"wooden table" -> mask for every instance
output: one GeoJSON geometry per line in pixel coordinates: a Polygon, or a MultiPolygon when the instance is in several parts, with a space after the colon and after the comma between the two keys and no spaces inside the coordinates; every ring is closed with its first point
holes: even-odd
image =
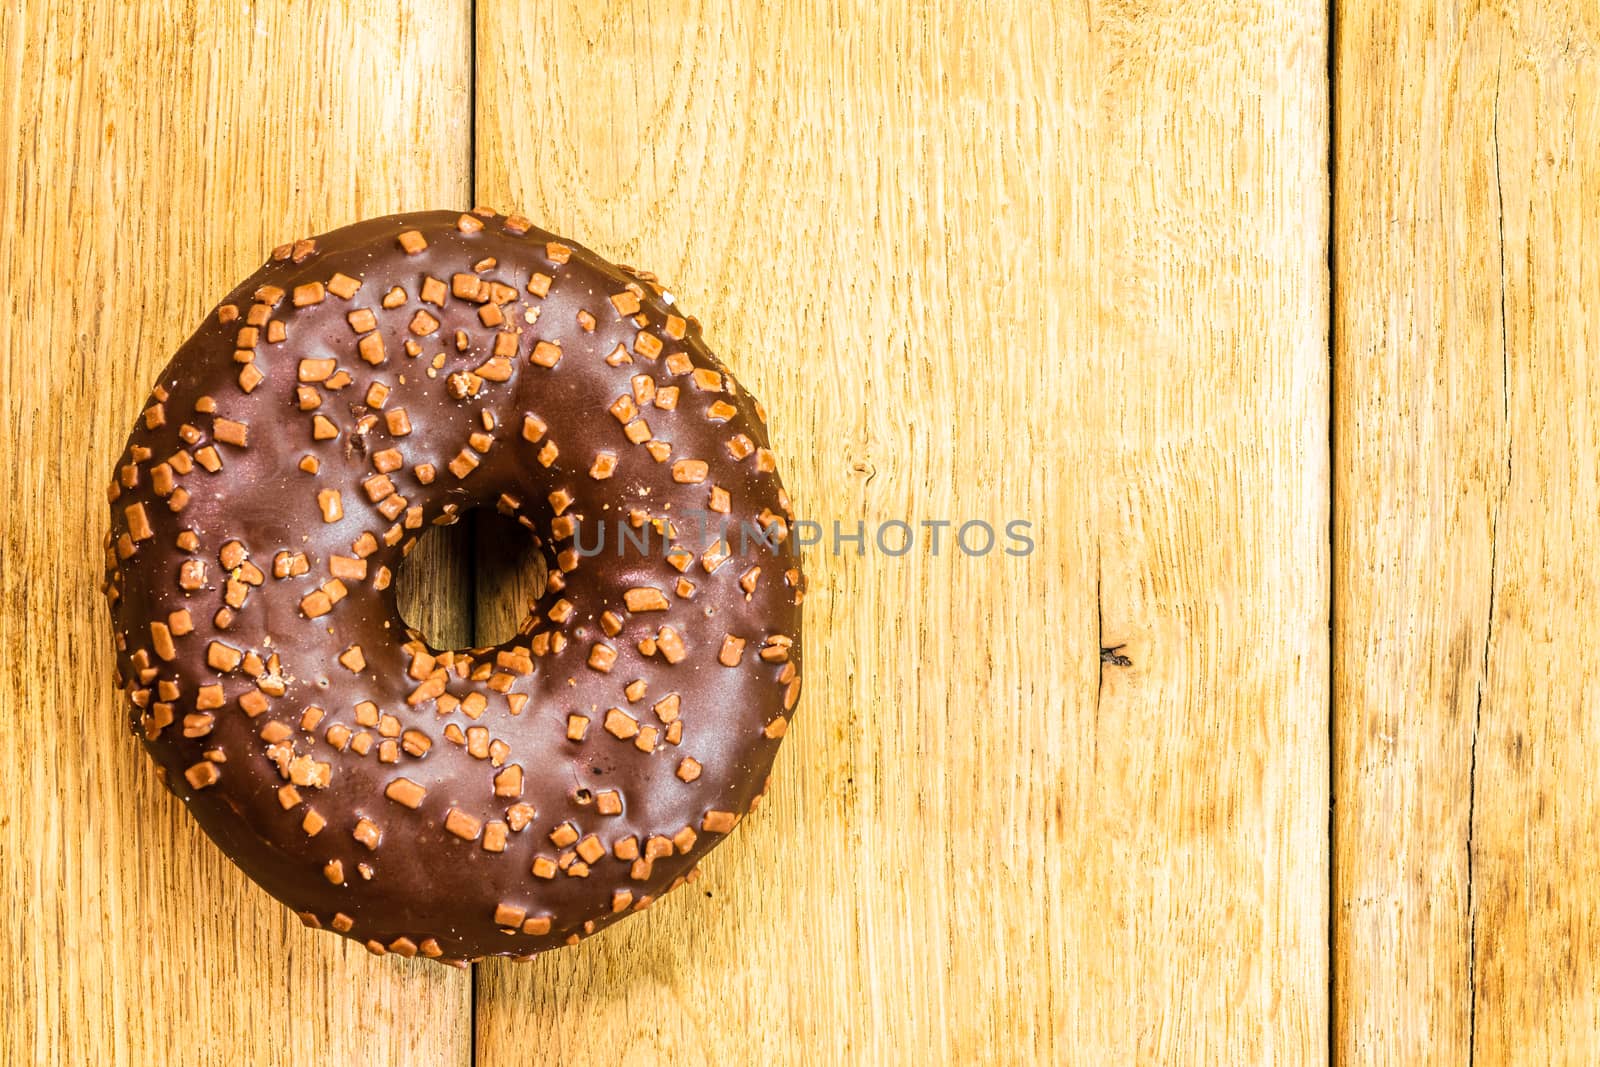
{"type": "MultiPolygon", "coordinates": [[[[1600,1050],[1600,647],[1594,636],[1600,558],[1600,10],[1586,0],[1405,0],[1210,2],[508,2],[203,3],[24,0],[0,10],[0,458],[0,889],[0,1056],[7,1064],[1038,1063],[1594,1063],[1600,1050]],[[467,973],[385,957],[302,927],[221,859],[164,791],[123,723],[96,577],[110,463],[155,373],[212,302],[276,243],[375,213],[481,202],[514,208],[669,279],[739,375],[765,400],[800,508],[829,533],[810,553],[808,692],[766,806],[704,865],[705,878],[605,936],[527,965],[486,963],[467,973]],[[893,521],[1031,521],[1031,554],[933,552],[834,551],[830,534],[893,521]]],[[[518,611],[517,585],[455,545],[435,544],[412,566],[412,609],[434,637],[466,643],[518,611]]]]}

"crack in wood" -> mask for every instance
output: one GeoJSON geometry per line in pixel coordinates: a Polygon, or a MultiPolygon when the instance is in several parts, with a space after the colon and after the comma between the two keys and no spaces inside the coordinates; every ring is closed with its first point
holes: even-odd
{"type": "Polygon", "coordinates": [[[1469,752],[1468,797],[1466,844],[1466,884],[1468,927],[1468,1066],[1475,1064],[1477,989],[1477,896],[1474,835],[1475,827],[1477,757],[1484,698],[1487,689],[1498,597],[1498,545],[1500,524],[1512,477],[1512,447],[1510,424],[1509,339],[1506,287],[1504,209],[1499,130],[1499,106],[1503,68],[1503,51],[1497,66],[1495,93],[1492,106],[1492,136],[1499,267],[1499,289],[1502,371],[1502,427],[1505,439],[1505,479],[1491,512],[1488,579],[1488,606],[1469,752]]]}

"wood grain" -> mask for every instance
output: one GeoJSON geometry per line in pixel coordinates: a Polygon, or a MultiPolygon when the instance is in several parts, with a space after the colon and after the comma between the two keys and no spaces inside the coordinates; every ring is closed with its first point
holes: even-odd
{"type": "Polygon", "coordinates": [[[457,203],[468,197],[470,28],[466,3],[356,2],[307,9],[279,4],[116,3],[58,0],[4,5],[0,20],[0,261],[6,281],[0,343],[0,779],[9,793],[0,816],[0,887],[7,913],[0,931],[0,1060],[10,1064],[462,1064],[470,1056],[469,979],[427,964],[372,959],[356,945],[307,930],[222,858],[163,789],[127,728],[121,700],[111,687],[110,637],[98,586],[106,478],[157,371],[219,295],[258,264],[272,244],[384,211],[457,203]]]}
{"type": "MultiPolygon", "coordinates": [[[[486,964],[478,970],[477,1055],[484,1065],[587,1058],[628,1063],[1314,1062],[1328,1054],[1328,361],[1326,12],[1323,3],[988,5],[786,3],[525,4],[479,0],[475,198],[528,214],[669,280],[743,381],[764,399],[799,509],[828,528],[889,520],[1030,520],[1037,550],[1022,557],[919,547],[904,556],[811,549],[806,696],[766,805],[704,865],[704,879],[599,939],[526,965],[486,964]],[[1120,646],[1130,665],[1102,664],[1101,647],[1120,646]]],[[[522,592],[484,590],[477,618],[498,625],[522,610],[522,592]]]]}
{"type": "Polygon", "coordinates": [[[1600,797],[1590,770],[1600,733],[1600,649],[1592,638],[1600,522],[1596,490],[1600,377],[1593,356],[1600,333],[1600,10],[1585,2],[1390,3],[1358,0],[1341,5],[1337,51],[1336,594],[1336,1056],[1342,1063],[1594,1063],[1600,1056],[1600,852],[1595,849],[1600,797]]]}

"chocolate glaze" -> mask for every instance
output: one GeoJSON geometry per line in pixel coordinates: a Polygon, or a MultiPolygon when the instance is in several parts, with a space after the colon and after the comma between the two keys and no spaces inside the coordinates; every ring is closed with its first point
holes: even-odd
{"type": "Polygon", "coordinates": [[[727,490],[731,528],[764,518],[775,541],[794,519],[769,453],[760,405],[734,381],[650,276],[632,273],[518,219],[480,213],[426,212],[368,220],[283,249],[226,297],[162,371],[149,415],[138,420],[113,478],[107,586],[118,653],[118,679],[132,700],[131,724],[206,832],[249,876],[315,926],[337,926],[375,951],[416,951],[453,963],[490,954],[526,956],[597,930],[677,884],[759,796],[798,693],[802,578],[790,547],[731,537],[731,557],[707,574],[699,518],[713,486],[727,490]],[[393,572],[428,525],[496,504],[524,519],[565,588],[545,591],[516,638],[497,649],[458,652],[478,673],[495,673],[501,651],[533,665],[510,682],[448,674],[445,701],[406,702],[420,683],[408,675],[421,636],[407,633],[380,568],[393,572]],[[680,390],[674,411],[639,403],[653,440],[670,442],[670,458],[657,461],[609,410],[638,374],[680,390]],[[485,327],[475,298],[421,303],[423,279],[450,280],[492,260],[477,276],[515,290],[498,328],[485,327]],[[301,601],[330,579],[330,557],[350,557],[363,532],[378,539],[365,573],[326,614],[309,619],[301,601]],[[521,797],[495,796],[496,766],[445,736],[447,726],[485,727],[525,772],[521,797]],[[287,778],[261,734],[270,722],[289,728],[289,755],[331,765],[326,787],[300,786],[298,804],[279,803],[287,778]],[[537,812],[497,853],[445,829],[452,808],[488,825],[521,800],[537,812]],[[682,573],[653,534],[648,552],[615,536],[634,508],[666,521],[695,558],[682,573]],[[431,741],[425,754],[380,762],[381,730],[357,725],[362,701],[431,741]],[[216,624],[229,577],[218,555],[233,540],[263,574],[225,629],[216,624]],[[567,491],[587,549],[604,526],[605,550],[564,572],[551,493],[567,491]],[[390,521],[362,490],[380,451],[399,448],[405,464],[389,476],[413,512],[390,521]],[[451,375],[482,366],[504,330],[516,331],[508,381],[482,381],[476,398],[452,396],[451,375]],[[285,291],[270,313],[288,337],[236,350],[254,296],[264,285],[285,291]],[[352,380],[342,390],[311,383],[321,405],[309,412],[296,401],[302,359],[332,359],[352,380]],[[679,836],[679,845],[641,870],[615,854],[619,840],[679,836]],[[378,366],[360,357],[348,312],[371,308],[386,354],[378,366]],[[359,292],[296,308],[291,293],[342,274],[361,281],[359,292]],[[604,729],[611,707],[662,733],[650,752],[604,729]],[[202,686],[221,683],[224,698],[204,736],[184,736],[202,686]],[[548,836],[564,822],[603,844],[606,854],[587,864],[548,836]],[[253,717],[238,701],[259,689],[274,652],[284,691],[253,717]],[[154,467],[214,445],[223,465],[166,478],[154,467]],[[187,608],[194,632],[173,637],[168,661],[150,626],[187,608]],[[645,586],[664,591],[667,611],[627,612],[623,592],[645,586]],[[673,745],[652,705],[675,692],[681,699],[681,738],[673,745]],[[427,789],[416,811],[386,797],[385,787],[401,776],[427,789]],[[260,658],[224,672],[207,663],[212,641],[260,658]],[[674,664],[648,642],[665,625],[680,633],[687,655],[674,664]],[[333,723],[372,737],[366,756],[327,740],[333,723]],[[272,563],[279,552],[305,553],[307,574],[275,578],[272,563]],[[548,933],[508,932],[517,910],[549,919],[548,933]],[[672,472],[680,459],[708,463],[705,480],[685,485],[672,472]],[[723,375],[721,389],[700,386],[674,355],[723,375]],[[206,562],[202,588],[180,588],[180,567],[189,559],[206,562]],[[551,369],[529,360],[538,341],[559,343],[561,360],[551,369]],[[317,493],[338,489],[344,517],[325,522],[317,493]],[[439,319],[439,330],[420,338],[407,327],[420,309],[439,319]],[[600,451],[616,453],[615,474],[599,481],[589,471],[600,451]],[[597,641],[616,650],[609,672],[587,664],[597,641]],[[351,836],[363,816],[382,833],[374,849],[351,836]],[[451,703],[477,691],[488,699],[478,719],[451,703]],[[219,418],[247,424],[245,446],[230,445],[219,418]],[[391,435],[384,414],[406,410],[413,432],[391,435]],[[479,462],[463,479],[447,468],[464,448],[479,462]],[[597,793],[619,790],[621,814],[600,814],[597,793]],[[733,667],[721,662],[728,634],[747,642],[733,667]],[[326,416],[339,436],[313,440],[312,416],[326,416]],[[567,866],[550,879],[531,873],[539,856],[567,866]],[[265,376],[250,393],[240,385],[244,359],[265,376]],[[583,741],[568,740],[569,714],[590,718],[583,741]],[[363,402],[373,382],[391,390],[380,411],[363,402]],[[610,299],[632,289],[641,310],[625,315],[610,299]],[[760,450],[737,459],[728,442],[742,433],[760,450]],[[351,671],[337,657],[358,644],[366,665],[351,671]],[[536,442],[523,438],[529,413],[549,426],[536,442]],[[533,656],[530,647],[560,633],[566,647],[533,656]],[[399,236],[420,232],[427,248],[407,254],[399,236]],[[310,809],[327,822],[313,837],[302,825],[310,809]],[[558,626],[547,615],[563,599],[574,609],[558,626]],[[552,279],[543,298],[528,289],[536,272],[552,279]],[[601,631],[606,610],[622,620],[614,638],[601,631]],[[560,454],[548,468],[536,458],[549,441],[560,454]],[[686,757],[702,768],[688,783],[678,773],[686,757]],[[486,451],[468,447],[474,431],[493,437],[486,451]],[[388,310],[380,302],[397,285],[405,299],[388,310]],[[623,689],[638,678],[648,686],[633,702],[623,689]],[[324,873],[331,860],[342,865],[342,885],[324,873]],[[695,584],[689,600],[674,591],[681,578],[695,584]],[[431,485],[419,482],[420,464],[436,468],[431,485]],[[201,788],[208,756],[219,777],[201,788]],[[326,713],[306,730],[309,706],[326,713]]]}

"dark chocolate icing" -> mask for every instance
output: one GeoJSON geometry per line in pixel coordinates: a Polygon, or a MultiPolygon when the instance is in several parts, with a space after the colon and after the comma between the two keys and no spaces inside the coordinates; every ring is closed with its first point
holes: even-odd
{"type": "Polygon", "coordinates": [[[246,873],[313,925],[337,929],[371,948],[457,961],[493,954],[524,956],[590,934],[676,885],[758,798],[798,695],[803,577],[785,538],[793,515],[772,461],[759,404],[734,382],[652,276],[620,268],[517,217],[429,212],[373,219],[285,247],[223,301],[169,363],[119,462],[112,488],[108,578],[120,683],[131,697],[133,727],[205,830],[246,873]],[[450,521],[478,506],[515,515],[544,549],[553,579],[516,638],[497,648],[442,653],[403,628],[391,580],[428,524],[450,521]],[[727,529],[726,556],[711,545],[727,529]]]}

